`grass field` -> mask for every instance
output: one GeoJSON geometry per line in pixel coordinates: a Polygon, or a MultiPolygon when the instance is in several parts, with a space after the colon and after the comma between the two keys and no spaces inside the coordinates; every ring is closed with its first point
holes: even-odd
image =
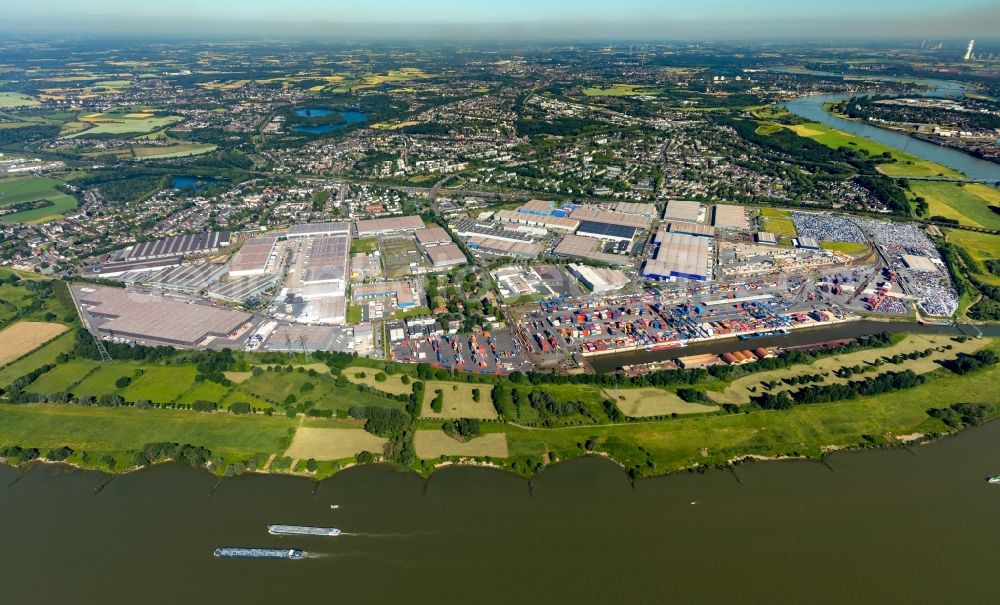
{"type": "Polygon", "coordinates": [[[920,181],[911,181],[910,187],[914,195],[924,197],[928,202],[928,216],[941,216],[957,220],[960,224],[991,229],[1000,229],[1000,214],[990,210],[990,206],[1000,206],[1000,190],[979,183],[968,183],[961,186],[955,183],[920,181]]]}
{"type": "MultiPolygon", "coordinates": [[[[8,322],[14,320],[21,309],[30,304],[34,297],[31,292],[24,288],[10,284],[0,284],[0,326],[8,322]]],[[[0,362],[0,366],[4,365],[0,362]]]]}
{"type": "Polygon", "coordinates": [[[192,386],[197,372],[196,368],[188,366],[189,367],[149,367],[143,368],[143,374],[133,380],[131,384],[120,393],[127,401],[136,401],[146,399],[158,403],[169,403],[174,401],[192,386]]]}
{"type": "Polygon", "coordinates": [[[988,403],[996,406],[998,402],[995,392],[980,387],[1000,380],[1000,366],[994,366],[982,372],[959,377],[942,369],[921,387],[882,395],[834,403],[797,406],[788,411],[722,415],[693,415],[670,420],[599,427],[578,427],[560,430],[532,430],[509,426],[497,427],[507,433],[511,456],[540,455],[551,451],[561,458],[581,455],[579,444],[592,437],[599,441],[599,449],[607,447],[608,440],[631,442],[646,449],[656,460],[655,472],[663,473],[695,465],[723,462],[739,456],[820,455],[824,446],[848,446],[863,443],[862,435],[892,436],[948,430],[941,422],[927,417],[926,410],[931,407],[943,407],[956,402],[988,403]]]}
{"type": "Polygon", "coordinates": [[[860,254],[868,250],[869,246],[865,243],[849,242],[841,242],[825,241],[821,243],[821,248],[849,255],[855,255],[860,254]]]}
{"type": "Polygon", "coordinates": [[[440,430],[417,430],[414,435],[414,442],[415,452],[418,457],[424,459],[431,459],[443,456],[465,456],[469,457],[484,456],[499,458],[506,458],[508,454],[508,447],[506,435],[502,433],[489,433],[465,442],[457,441],[440,430]]]}
{"type": "Polygon", "coordinates": [[[177,144],[165,146],[133,146],[132,153],[135,158],[140,160],[149,159],[158,159],[184,157],[199,155],[211,152],[215,150],[218,146],[211,144],[191,143],[181,142],[177,144]]]}
{"type": "Polygon", "coordinates": [[[39,321],[20,321],[7,327],[0,331],[0,366],[7,364],[22,356],[28,354],[67,330],[66,325],[39,321]]]}
{"type": "Polygon", "coordinates": [[[659,94],[659,90],[652,86],[634,84],[614,83],[616,84],[601,85],[586,87],[582,89],[584,95],[593,97],[608,96],[654,96],[659,94]]]}
{"type": "Polygon", "coordinates": [[[130,377],[134,376],[139,367],[133,364],[115,363],[102,365],[95,371],[89,375],[72,390],[76,396],[90,396],[99,397],[106,394],[118,394],[120,390],[115,386],[115,382],[122,377],[130,377]]]}
{"type": "Polygon", "coordinates": [[[339,460],[351,458],[365,450],[380,455],[387,440],[371,434],[362,429],[301,427],[297,430],[291,444],[284,455],[294,459],[339,460]]]}
{"type": "Polygon", "coordinates": [[[220,404],[229,392],[230,388],[217,383],[205,381],[205,382],[196,383],[176,399],[178,403],[192,404],[198,400],[208,401],[220,404]]]}
{"type": "MultiPolygon", "coordinates": [[[[764,393],[763,383],[802,375],[831,372],[822,384],[843,383],[890,371],[900,372],[908,369],[921,374],[941,368],[935,361],[954,358],[959,352],[969,353],[989,345],[990,339],[971,339],[963,343],[956,342],[946,336],[910,335],[890,347],[871,350],[865,350],[823,358],[810,365],[799,365],[772,371],[751,374],[737,379],[728,384],[722,392],[708,391],[709,397],[719,403],[745,404],[749,402],[751,395],[764,393]],[[898,365],[886,364],[877,370],[848,379],[843,379],[831,374],[836,369],[858,365],[865,366],[878,359],[951,344],[953,348],[942,352],[935,352],[927,357],[908,360],[898,365]]],[[[796,390],[801,387],[782,384],[769,391],[773,393],[790,390],[796,390]]]]}
{"type": "Polygon", "coordinates": [[[366,253],[370,254],[378,250],[378,242],[377,238],[361,238],[359,239],[352,239],[350,252],[351,254],[366,253]]]}
{"type": "Polygon", "coordinates": [[[26,202],[31,202],[45,199],[52,202],[51,206],[26,210],[0,217],[1,221],[13,223],[37,223],[55,219],[77,207],[77,198],[57,190],[56,186],[61,184],[60,181],[45,177],[16,177],[16,178],[0,180],[0,207],[26,202]]]}
{"type": "Polygon", "coordinates": [[[376,381],[374,377],[380,370],[369,367],[349,366],[341,372],[350,382],[357,384],[363,384],[381,391],[397,395],[402,394],[411,394],[413,389],[412,385],[413,380],[408,384],[403,384],[401,379],[402,375],[398,374],[394,375],[387,375],[385,381],[376,381]],[[364,378],[359,375],[364,373],[364,378]]]}
{"type": "Polygon", "coordinates": [[[170,126],[184,119],[179,116],[168,116],[128,117],[133,112],[108,112],[101,113],[81,115],[78,120],[92,125],[89,129],[64,135],[63,138],[75,138],[81,136],[108,135],[144,134],[170,126]]]}
{"type": "Polygon", "coordinates": [[[763,223],[763,230],[775,234],[779,239],[784,238],[794,238],[797,234],[793,221],[788,218],[777,218],[765,217],[763,223]]]}
{"type": "Polygon", "coordinates": [[[979,279],[991,284],[1000,286],[1000,277],[989,272],[982,262],[993,259],[1000,259],[1000,235],[994,235],[963,230],[947,229],[945,233],[949,241],[965,249],[977,264],[980,271],[979,279]]]}
{"type": "Polygon", "coordinates": [[[248,456],[260,452],[278,452],[284,449],[289,429],[296,426],[296,420],[260,415],[236,416],[228,414],[208,414],[182,410],[137,410],[133,408],[106,408],[94,406],[60,405],[21,405],[17,406],[0,406],[0,444],[18,444],[43,449],[67,445],[77,451],[119,453],[138,449],[147,443],[164,441],[199,445],[211,449],[214,455],[248,456]]]}
{"type": "Polygon", "coordinates": [[[801,136],[806,137],[832,148],[845,147],[867,151],[870,156],[881,155],[886,152],[890,153],[897,161],[893,163],[880,164],[878,170],[889,176],[942,176],[960,179],[963,175],[947,167],[925,160],[891,147],[883,145],[873,140],[858,136],[818,123],[811,122],[806,124],[787,126],[801,136]]]}
{"type": "Polygon", "coordinates": [[[13,92],[0,92],[0,109],[12,108],[38,105],[39,101],[33,97],[19,93],[13,92]]]}
{"type": "Polygon", "coordinates": [[[673,414],[686,414],[701,413],[717,411],[719,407],[686,402],[673,392],[655,388],[626,388],[624,389],[605,389],[604,392],[608,398],[614,400],[617,406],[626,416],[637,417],[659,416],[673,414]]]}
{"type": "Polygon", "coordinates": [[[432,380],[427,380],[425,384],[425,393],[420,417],[446,419],[465,418],[493,419],[498,417],[490,399],[490,385],[484,385],[432,380]],[[431,408],[431,401],[435,398],[438,388],[443,392],[443,404],[441,412],[434,412],[431,408]],[[474,402],[472,392],[473,388],[479,388],[481,395],[480,402],[474,402]]]}
{"type": "Polygon", "coordinates": [[[38,393],[46,393],[73,392],[74,385],[81,381],[90,373],[98,367],[98,363],[90,360],[73,359],[54,368],[41,376],[27,388],[27,392],[38,393]]]}

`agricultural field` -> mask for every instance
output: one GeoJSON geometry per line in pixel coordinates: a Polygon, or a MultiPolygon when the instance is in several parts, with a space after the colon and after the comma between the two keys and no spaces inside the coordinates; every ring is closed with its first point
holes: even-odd
{"type": "Polygon", "coordinates": [[[984,264],[985,260],[993,260],[1000,259],[1000,236],[964,230],[948,229],[945,232],[948,240],[964,249],[977,264],[979,269],[978,279],[994,285],[1000,286],[1000,276],[990,273],[984,264]]]}
{"type": "Polygon", "coordinates": [[[14,380],[28,373],[45,365],[54,363],[60,354],[72,351],[76,336],[71,332],[57,337],[42,347],[5,366],[0,369],[0,388],[8,385],[14,380]]]}
{"type": "Polygon", "coordinates": [[[45,343],[66,331],[67,327],[62,324],[46,322],[19,321],[0,331],[0,366],[7,364],[38,348],[45,343]]]}
{"type": "Polygon", "coordinates": [[[380,454],[387,440],[371,434],[360,428],[327,428],[301,427],[296,430],[293,440],[284,455],[294,459],[312,459],[331,461],[351,458],[364,451],[380,454]]]}
{"type": "Polygon", "coordinates": [[[674,393],[663,389],[653,388],[627,388],[623,389],[605,389],[604,392],[607,397],[615,402],[617,407],[628,417],[639,417],[660,416],[674,414],[694,414],[718,411],[719,407],[686,402],[674,393]]]}
{"type": "Polygon", "coordinates": [[[507,436],[503,433],[488,433],[465,442],[454,439],[441,430],[417,430],[414,435],[414,446],[416,455],[422,459],[433,459],[442,456],[461,456],[472,457],[483,456],[497,458],[506,458],[508,454],[507,436]]]}
{"type": "Polygon", "coordinates": [[[41,200],[48,200],[53,205],[25,210],[0,217],[1,221],[13,223],[38,223],[55,219],[76,208],[77,204],[77,199],[71,195],[62,192],[55,188],[62,183],[52,178],[32,176],[33,177],[18,177],[0,180],[0,207],[9,206],[26,202],[33,202],[41,200]]]}
{"type": "Polygon", "coordinates": [[[204,381],[194,385],[177,398],[177,403],[192,404],[199,400],[213,402],[219,404],[226,396],[229,392],[230,388],[214,382],[204,381]]]}
{"type": "MultiPolygon", "coordinates": [[[[806,374],[829,373],[821,384],[839,384],[889,371],[900,372],[908,369],[921,375],[939,369],[938,360],[953,359],[959,352],[970,353],[990,345],[991,339],[970,339],[961,344],[946,336],[910,335],[890,347],[855,352],[823,358],[809,365],[798,365],[773,371],[754,373],[737,379],[728,384],[721,392],[707,391],[708,396],[718,403],[743,404],[749,402],[751,395],[763,393],[763,383],[782,380],[806,374]],[[835,376],[832,372],[842,367],[869,366],[876,360],[951,344],[952,349],[933,353],[929,356],[905,361],[900,364],[885,364],[877,370],[847,379],[835,376]]],[[[783,383],[767,392],[775,393],[796,390],[801,387],[783,383]]]]}
{"type": "Polygon", "coordinates": [[[123,111],[87,114],[79,116],[79,121],[92,125],[89,129],[66,135],[62,138],[75,138],[80,136],[142,134],[149,133],[172,125],[182,120],[181,116],[159,116],[154,114],[123,111]],[[130,116],[146,116],[144,117],[128,117],[130,116]]]}
{"type": "Polygon", "coordinates": [[[14,92],[0,92],[0,109],[5,109],[38,105],[40,102],[36,99],[30,96],[14,92]]]}
{"type": "Polygon", "coordinates": [[[962,178],[962,174],[947,167],[925,160],[891,147],[883,145],[873,140],[851,134],[819,123],[811,122],[805,124],[786,126],[800,136],[812,139],[831,148],[846,147],[865,151],[871,156],[877,156],[887,152],[896,159],[895,163],[880,164],[878,170],[884,174],[895,177],[914,176],[941,176],[953,178],[962,178]]]}
{"type": "Polygon", "coordinates": [[[914,195],[926,198],[929,216],[941,216],[959,221],[960,224],[996,230],[1000,228],[1000,214],[991,210],[989,206],[1000,207],[1000,191],[983,184],[971,183],[960,185],[955,183],[923,181],[911,181],[910,188],[914,195]]]}
{"type": "Polygon", "coordinates": [[[427,380],[425,384],[425,392],[420,416],[425,418],[446,419],[469,418],[488,419],[494,419],[498,416],[490,398],[491,385],[485,384],[473,384],[433,380],[427,380]],[[435,390],[441,390],[443,394],[443,403],[441,412],[434,412],[431,408],[431,403],[436,395],[435,390]],[[474,401],[472,392],[473,388],[478,388],[481,394],[479,403],[474,401]]]}

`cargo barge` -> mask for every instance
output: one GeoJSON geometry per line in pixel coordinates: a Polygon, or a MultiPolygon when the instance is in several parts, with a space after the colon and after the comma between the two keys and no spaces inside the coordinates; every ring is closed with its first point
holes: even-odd
{"type": "Polygon", "coordinates": [[[303,550],[291,549],[242,548],[238,547],[223,547],[215,549],[214,556],[221,558],[252,558],[275,559],[284,559],[295,560],[303,558],[304,554],[303,550]]]}
{"type": "Polygon", "coordinates": [[[312,536],[333,537],[341,534],[341,530],[337,528],[290,525],[273,524],[268,526],[268,533],[274,535],[301,535],[312,536]]]}

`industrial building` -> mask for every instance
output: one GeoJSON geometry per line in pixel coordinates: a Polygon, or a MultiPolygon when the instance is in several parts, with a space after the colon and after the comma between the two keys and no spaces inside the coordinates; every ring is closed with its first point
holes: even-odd
{"type": "Polygon", "coordinates": [[[777,238],[775,234],[770,232],[758,232],[756,235],[756,239],[757,243],[767,245],[777,245],[777,238]]]}
{"type": "Polygon", "coordinates": [[[268,263],[272,257],[277,239],[276,237],[264,237],[247,240],[231,260],[229,271],[230,276],[237,276],[261,274],[266,271],[268,263]]]}
{"type": "Polygon", "coordinates": [[[693,223],[698,222],[701,217],[702,206],[698,201],[670,200],[667,204],[664,212],[663,219],[669,221],[675,221],[693,223]]]}
{"type": "Polygon", "coordinates": [[[232,309],[224,309],[192,301],[187,302],[159,295],[130,292],[123,289],[103,287],[73,287],[73,293],[89,324],[100,335],[121,339],[186,347],[206,345],[213,339],[235,339],[243,329],[250,327],[252,315],[232,309]]]}
{"type": "Polygon", "coordinates": [[[243,304],[253,298],[258,297],[276,285],[277,280],[276,276],[262,275],[254,275],[234,278],[224,282],[213,285],[206,290],[206,297],[235,304],[243,304]]]}
{"type": "Polygon", "coordinates": [[[413,284],[407,281],[388,281],[379,283],[355,285],[352,290],[352,300],[368,300],[382,298],[394,299],[395,306],[402,308],[409,308],[417,306],[419,301],[419,292],[413,284]]]}
{"type": "Polygon", "coordinates": [[[433,246],[426,248],[425,252],[430,260],[433,268],[438,269],[443,269],[454,266],[465,264],[467,259],[461,249],[454,243],[448,243],[446,244],[433,246]]]}
{"type": "Polygon", "coordinates": [[[583,222],[587,221],[591,222],[632,227],[638,230],[647,229],[651,223],[651,219],[643,216],[632,214],[628,214],[591,207],[581,206],[572,211],[570,218],[583,222]]]}
{"type": "Polygon", "coordinates": [[[422,229],[415,230],[415,236],[418,243],[425,247],[438,245],[452,243],[452,239],[446,230],[439,226],[433,226],[422,229]]]}
{"type": "Polygon", "coordinates": [[[358,237],[369,237],[393,233],[412,232],[426,227],[420,216],[413,216],[404,216],[363,220],[356,221],[355,226],[355,230],[358,237]]]}
{"type": "Polygon", "coordinates": [[[318,237],[310,239],[307,253],[308,265],[303,274],[302,279],[302,284],[311,284],[337,281],[344,282],[347,278],[349,253],[350,249],[350,237],[345,234],[332,236],[318,237]]]}
{"type": "Polygon", "coordinates": [[[229,245],[231,241],[231,232],[204,232],[202,233],[174,236],[136,244],[125,253],[125,260],[142,260],[210,252],[215,252],[229,245]]]}
{"type": "Polygon", "coordinates": [[[581,221],[576,234],[601,239],[617,241],[630,241],[634,238],[637,231],[635,227],[588,221],[581,221]]]}
{"type": "Polygon", "coordinates": [[[676,233],[666,232],[659,241],[655,255],[645,263],[642,275],[647,278],[661,281],[676,278],[683,278],[701,281],[705,281],[711,278],[710,258],[711,242],[708,238],[676,233]]]}
{"type": "Polygon", "coordinates": [[[901,258],[906,267],[912,271],[931,272],[939,272],[939,266],[930,258],[925,256],[919,255],[903,254],[901,258]]]}
{"type": "Polygon", "coordinates": [[[630,259],[627,255],[619,255],[603,252],[602,242],[594,238],[575,235],[565,235],[553,251],[554,254],[563,256],[588,259],[613,264],[628,264],[630,259]]]}
{"type": "Polygon", "coordinates": [[[347,222],[323,222],[321,223],[306,223],[293,225],[286,231],[285,235],[289,238],[342,235],[350,234],[350,224],[347,222]]]}
{"type": "Polygon", "coordinates": [[[550,215],[554,207],[553,202],[533,199],[518,208],[516,212],[521,213],[542,216],[550,215]]]}
{"type": "Polygon", "coordinates": [[[514,242],[531,242],[532,238],[529,235],[515,231],[494,228],[480,224],[473,220],[469,219],[461,219],[454,222],[451,226],[454,231],[461,237],[468,238],[479,236],[514,242]]]}
{"type": "Polygon", "coordinates": [[[140,273],[160,270],[181,265],[183,260],[183,256],[173,256],[154,259],[105,263],[95,268],[94,271],[98,276],[106,278],[118,277],[128,273],[140,273]]]}
{"type": "Polygon", "coordinates": [[[817,239],[810,237],[800,237],[796,239],[796,244],[798,248],[807,249],[819,249],[820,245],[817,239]]]}
{"type": "Polygon", "coordinates": [[[531,259],[537,257],[543,250],[541,245],[527,241],[500,239],[491,236],[477,235],[468,236],[467,244],[470,249],[480,253],[517,258],[531,259]]]}
{"type": "Polygon", "coordinates": [[[670,232],[711,238],[715,236],[715,228],[711,226],[699,223],[693,223],[678,221],[669,222],[666,230],[670,232]]]}
{"type": "Polygon", "coordinates": [[[167,269],[157,273],[144,282],[146,286],[192,293],[197,293],[220,280],[227,273],[227,267],[222,264],[204,264],[200,265],[183,265],[167,269]]]}
{"type": "Polygon", "coordinates": [[[569,264],[567,267],[570,273],[578,279],[588,288],[595,293],[600,293],[618,290],[624,287],[628,282],[628,278],[626,274],[619,270],[607,268],[599,268],[576,264],[569,264]]]}
{"type": "Polygon", "coordinates": [[[749,230],[750,226],[745,207],[741,206],[719,204],[714,207],[713,216],[713,224],[716,228],[740,230],[749,230]]]}
{"type": "Polygon", "coordinates": [[[528,226],[567,232],[574,232],[580,225],[580,221],[569,218],[528,213],[524,213],[505,210],[500,210],[493,217],[500,222],[513,222],[528,226]]]}
{"type": "Polygon", "coordinates": [[[626,214],[630,214],[642,216],[651,219],[656,215],[656,208],[654,204],[647,203],[627,202],[617,202],[612,208],[613,211],[626,214]]]}

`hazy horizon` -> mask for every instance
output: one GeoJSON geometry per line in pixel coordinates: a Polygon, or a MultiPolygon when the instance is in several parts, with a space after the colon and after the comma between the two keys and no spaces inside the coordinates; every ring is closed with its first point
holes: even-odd
{"type": "Polygon", "coordinates": [[[218,0],[207,5],[191,0],[124,6],[120,0],[94,0],[83,5],[69,0],[40,0],[34,3],[0,6],[0,30],[8,33],[65,34],[130,37],[247,37],[479,40],[600,40],[617,39],[678,40],[837,40],[923,38],[943,39],[996,38],[1000,6],[978,0],[954,0],[947,6],[927,0],[870,2],[850,0],[828,5],[786,0],[747,3],[734,0],[711,0],[692,7],[691,3],[621,0],[612,6],[595,0],[510,1],[503,3],[430,0],[418,4],[401,0],[386,0],[375,6],[340,1],[292,0],[279,4],[262,0],[218,0]]]}

